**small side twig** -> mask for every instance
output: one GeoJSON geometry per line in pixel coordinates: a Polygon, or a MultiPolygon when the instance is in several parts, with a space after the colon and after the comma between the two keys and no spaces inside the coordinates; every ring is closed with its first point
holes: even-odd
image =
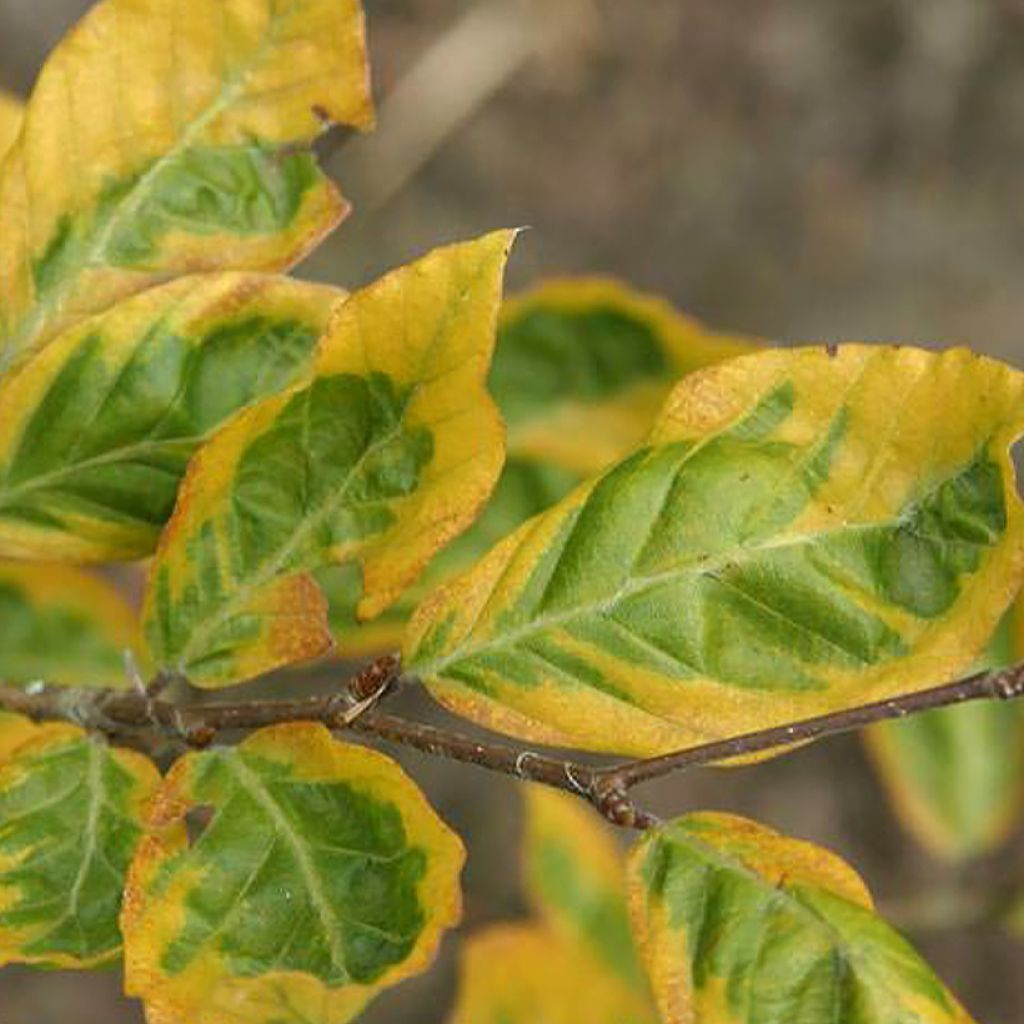
{"type": "Polygon", "coordinates": [[[740,758],[864,727],[885,720],[977,699],[1014,699],[1024,695],[1024,663],[1000,671],[984,672],[941,686],[689,748],[658,757],[632,760],[605,767],[596,767],[496,741],[478,739],[381,711],[376,705],[401,676],[398,658],[389,655],[372,662],[336,693],[308,698],[180,706],[143,690],[94,690],[0,685],[0,707],[35,718],[70,720],[123,742],[126,733],[146,743],[161,736],[194,747],[204,747],[226,732],[250,730],[291,721],[316,721],[335,731],[354,733],[567,791],[587,800],[610,821],[623,827],[646,829],[659,819],[638,807],[629,792],[635,786],[683,769],[740,758]]]}

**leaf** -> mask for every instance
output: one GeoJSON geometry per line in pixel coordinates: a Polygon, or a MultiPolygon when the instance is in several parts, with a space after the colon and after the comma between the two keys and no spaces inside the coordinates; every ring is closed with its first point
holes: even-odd
{"type": "Polygon", "coordinates": [[[508,423],[510,453],[583,474],[599,471],[640,441],[677,378],[722,360],[753,351],[757,346],[752,340],[714,333],[658,298],[638,292],[611,278],[569,278],[551,281],[506,304],[489,385],[508,423]]]}
{"type": "Polygon", "coordinates": [[[397,601],[374,619],[360,624],[357,610],[363,590],[361,574],[357,565],[332,566],[317,572],[316,578],[328,601],[330,629],[341,654],[352,658],[399,647],[406,626],[417,605],[437,586],[473,564],[495,543],[533,515],[547,508],[570,491],[580,478],[566,470],[525,459],[513,457],[507,460],[490,501],[470,528],[437,554],[415,585],[403,593],[397,601]]]}
{"type": "MultiPolygon", "coordinates": [[[[1024,800],[1024,709],[1018,701],[975,701],[873,726],[863,733],[866,746],[901,822],[935,855],[955,862],[990,853],[1004,843],[1019,820],[1024,800]]],[[[1024,613],[1019,597],[1002,621],[984,663],[997,669],[1024,659],[1024,613]]]]}
{"type": "Polygon", "coordinates": [[[275,270],[294,264],[344,216],[346,205],[319,169],[309,146],[329,121],[365,128],[372,122],[360,3],[351,0],[106,0],[96,4],[49,57],[28,103],[23,132],[0,171],[0,367],[40,345],[70,323],[171,276],[220,268],[275,270]]]}
{"type": "Polygon", "coordinates": [[[10,94],[0,90],[0,162],[15,140],[21,127],[24,109],[20,100],[10,94]]]}
{"type": "Polygon", "coordinates": [[[524,876],[528,899],[549,927],[570,946],[588,949],[602,964],[602,969],[617,974],[621,980],[641,993],[647,992],[644,976],[636,957],[627,910],[623,860],[611,834],[591,808],[576,798],[539,785],[525,786],[524,876]]]}
{"type": "Polygon", "coordinates": [[[345,294],[331,288],[264,275],[227,273],[184,278],[133,297],[63,332],[40,353],[0,379],[0,553],[13,556],[83,561],[126,560],[150,554],[171,511],[187,462],[200,443],[240,409],[281,390],[308,371],[313,351],[333,309],[345,294]]]}
{"type": "MultiPolygon", "coordinates": [[[[0,965],[15,962],[63,968],[88,968],[116,959],[121,947],[118,916],[128,866],[142,831],[142,810],[160,782],[156,768],[140,754],[107,746],[67,723],[23,727],[23,742],[8,749],[0,762],[0,965]]],[[[2,756],[4,728],[0,720],[0,752],[2,756]]]]}
{"type": "Polygon", "coordinates": [[[503,450],[501,422],[483,385],[493,342],[503,269],[513,234],[499,231],[478,240],[441,249],[365,288],[342,305],[321,345],[310,384],[261,403],[235,419],[196,454],[152,568],[144,613],[146,634],[157,662],[185,673],[198,686],[222,686],[325,651],[330,644],[322,595],[308,573],[327,564],[359,561],[365,585],[357,613],[369,619],[398,597],[438,548],[470,524],[500,471],[503,450]]]}
{"type": "Polygon", "coordinates": [[[137,653],[137,616],[115,587],[105,580],[69,566],[0,560],[0,679],[10,683],[28,683],[36,680],[69,686],[122,687],[128,685],[125,663],[126,652],[137,653]]]}
{"type": "Polygon", "coordinates": [[[552,281],[503,305],[489,386],[510,428],[509,446],[512,454],[488,506],[470,529],[436,557],[418,583],[380,617],[361,625],[354,614],[362,588],[356,567],[331,567],[316,576],[329,601],[331,629],[342,652],[353,657],[399,646],[404,628],[416,607],[434,588],[468,567],[525,520],[551,506],[579,483],[584,473],[602,469],[640,440],[677,377],[756,347],[754,343],[710,332],[661,300],[637,292],[610,278],[569,278],[552,281]]]}
{"type": "Polygon", "coordinates": [[[970,1024],[970,1018],[908,943],[876,915],[862,881],[846,863],[824,849],[785,837],[753,822],[727,814],[699,813],[688,815],[646,834],[630,855],[629,874],[633,920],[664,1024],[924,1024],[970,1024]]]}
{"type": "Polygon", "coordinates": [[[499,925],[470,938],[463,948],[458,997],[448,1024],[630,1024],[654,1024],[655,1017],[643,1000],[581,949],[566,942],[563,938],[541,927],[528,925],[499,925]]]}
{"type": "Polygon", "coordinates": [[[376,992],[429,965],[444,929],[458,921],[460,904],[458,878],[464,855],[460,841],[437,817],[420,792],[393,761],[374,751],[334,741],[321,725],[294,723],[258,731],[234,748],[187,755],[174,766],[152,808],[153,833],[141,844],[129,878],[124,914],[126,991],[146,1001],[148,1019],[166,1024],[291,1023],[342,1024],[352,1018],[376,992]],[[208,809],[208,823],[195,841],[186,839],[184,816],[197,807],[208,809]]]}
{"type": "Polygon", "coordinates": [[[1021,431],[1024,374],[961,349],[942,354],[907,348],[850,345],[834,349],[775,350],[734,360],[687,377],[674,392],[646,444],[499,544],[474,568],[433,595],[417,612],[404,643],[403,662],[449,709],[495,729],[535,741],[644,756],[796,720],[940,683],[967,669],[1017,587],[1022,569],[1022,513],[1006,449],[1021,431]]]}
{"type": "Polygon", "coordinates": [[[527,294],[503,303],[489,387],[511,428],[511,452],[497,487],[479,519],[433,560],[415,587],[373,621],[360,624],[356,612],[362,589],[356,566],[329,567],[316,575],[328,599],[330,628],[343,655],[359,656],[399,646],[406,623],[419,603],[437,586],[475,563],[491,546],[529,518],[551,506],[579,483],[583,472],[601,469],[640,439],[677,376],[753,348],[753,344],[711,333],[663,302],[609,278],[569,278],[548,282],[527,294]]]}
{"type": "Polygon", "coordinates": [[[13,751],[32,736],[39,727],[29,719],[19,714],[0,710],[0,767],[7,760],[13,751]]]}

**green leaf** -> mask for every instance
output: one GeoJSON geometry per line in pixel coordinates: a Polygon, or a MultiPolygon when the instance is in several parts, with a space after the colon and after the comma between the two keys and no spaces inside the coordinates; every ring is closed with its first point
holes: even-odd
{"type": "Polygon", "coordinates": [[[460,979],[456,1003],[448,1024],[627,1024],[655,1024],[656,1016],[646,1002],[584,950],[547,929],[533,924],[497,925],[469,938],[461,950],[460,979]]]}
{"type": "Polygon", "coordinates": [[[529,901],[553,931],[561,935],[567,945],[587,949],[601,964],[603,970],[617,975],[625,983],[643,995],[648,991],[634,947],[627,910],[623,859],[611,833],[590,806],[577,798],[537,784],[525,787],[524,879],[529,901]]]}
{"type": "Polygon", "coordinates": [[[116,959],[121,947],[118,916],[128,867],[142,832],[142,810],[159,783],[159,772],[146,758],[132,752],[110,748],[73,726],[58,723],[32,727],[21,720],[20,742],[4,746],[4,723],[0,720],[0,965],[15,962],[65,968],[87,968],[116,959]]]}
{"type": "Polygon", "coordinates": [[[120,687],[128,685],[125,661],[128,652],[138,658],[137,615],[114,586],[98,577],[70,566],[0,560],[0,679],[10,683],[28,683],[36,680],[71,686],[120,687]]]}
{"type": "Polygon", "coordinates": [[[647,833],[630,855],[629,878],[634,925],[665,1024],[943,1024],[971,1024],[968,1015],[908,943],[876,915],[862,881],[844,861],[821,848],[782,836],[761,825],[729,815],[697,812],[647,833]]]}
{"type": "MultiPolygon", "coordinates": [[[[1019,820],[1024,801],[1024,707],[1020,702],[977,701],[875,725],[862,735],[900,821],[935,855],[955,862],[990,853],[1004,843],[1019,820]]],[[[994,668],[1004,667],[1024,659],[1024,618],[1019,597],[1002,620],[981,665],[994,668]]]]}
{"type": "Polygon", "coordinates": [[[168,1024],[221,1024],[227,1020],[258,1024],[344,1024],[378,991],[429,965],[443,931],[458,920],[460,904],[458,878],[464,855],[460,841],[436,816],[417,788],[390,759],[374,751],[334,741],[321,725],[295,723],[257,731],[237,747],[187,755],[172,768],[153,807],[153,832],[140,847],[130,875],[124,913],[126,991],[146,1001],[148,1019],[168,1024]],[[186,837],[185,815],[195,808],[206,808],[208,821],[196,839],[186,837]]]}
{"type": "Polygon", "coordinates": [[[222,686],[325,651],[331,645],[322,595],[308,573],[327,564],[359,560],[366,589],[356,610],[370,618],[397,598],[441,546],[468,526],[493,486],[503,458],[501,421],[483,385],[493,343],[504,266],[512,234],[498,231],[479,240],[443,248],[387,276],[343,303],[320,347],[311,381],[305,386],[263,402],[232,420],[194,457],[152,568],[144,613],[146,635],[158,664],[183,672],[199,686],[222,686]]]}
{"type": "Polygon", "coordinates": [[[675,389],[647,443],[504,540],[470,571],[434,594],[416,613],[404,643],[403,661],[447,707],[488,726],[534,741],[640,755],[655,754],[935,685],[968,669],[1020,582],[1024,532],[1008,447],[1022,430],[1024,374],[961,349],[940,354],[910,348],[850,345],[832,349],[776,350],[733,360],[687,378],[675,389]]]}
{"type": "Polygon", "coordinates": [[[753,340],[714,333],[659,298],[640,293],[611,278],[582,278],[555,279],[505,304],[489,386],[508,423],[510,453],[582,474],[600,471],[640,441],[677,378],[723,360],[756,350],[753,340]]]}
{"type": "Polygon", "coordinates": [[[310,147],[328,121],[366,128],[373,122],[359,0],[102,0],[49,56],[27,105],[23,131],[0,170],[0,367],[39,346],[75,320],[174,275],[224,268],[275,270],[292,265],[343,217],[347,207],[319,169],[310,147]]]}
{"type": "Polygon", "coordinates": [[[343,291],[264,275],[227,273],[181,279],[127,300],[59,335],[40,353],[0,379],[0,554],[77,561],[129,560],[151,553],[169,516],[188,460],[199,444],[240,409],[280,391],[308,370],[314,349],[343,291]]]}

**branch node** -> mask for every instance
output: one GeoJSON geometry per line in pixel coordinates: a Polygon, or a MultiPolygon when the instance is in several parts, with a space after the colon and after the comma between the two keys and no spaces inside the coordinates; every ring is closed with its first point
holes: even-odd
{"type": "Polygon", "coordinates": [[[531,758],[537,759],[539,755],[532,751],[528,750],[523,750],[516,756],[514,766],[514,774],[521,779],[526,780],[530,780],[531,776],[525,763],[531,758]]]}

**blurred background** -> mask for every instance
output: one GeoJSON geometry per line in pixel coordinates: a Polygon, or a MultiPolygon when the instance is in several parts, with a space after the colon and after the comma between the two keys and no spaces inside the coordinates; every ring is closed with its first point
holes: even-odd
{"type": "MultiPolygon", "coordinates": [[[[381,128],[374,137],[333,136],[324,147],[325,163],[357,210],[301,272],[353,287],[439,243],[505,225],[532,225],[516,247],[509,282],[516,289],[552,273],[609,272],[664,295],[716,327],[789,341],[892,340],[930,344],[963,343],[1024,366],[1024,2],[1013,0],[551,0],[366,0],[381,128]]],[[[845,736],[756,768],[694,773],[653,787],[644,797],[661,812],[699,808],[733,810],[836,849],[864,875],[885,911],[906,931],[982,1024],[1019,1024],[1024,1006],[1023,946],[986,919],[985,901],[1024,880],[1024,843],[967,868],[946,867],[917,848],[892,816],[854,738],[845,736]]],[[[523,912],[516,851],[519,808],[513,785],[505,780],[411,756],[403,758],[469,845],[465,931],[523,912]]],[[[118,1024],[142,1020],[138,1008],[119,997],[119,975],[40,974],[11,969],[0,973],[0,1024],[118,1024]]],[[[88,0],[0,0],[0,85],[25,95],[46,52],[85,9],[88,0]]],[[[439,1024],[445,1017],[454,977],[455,935],[434,971],[379,999],[364,1019],[370,1024],[439,1024]]]]}

